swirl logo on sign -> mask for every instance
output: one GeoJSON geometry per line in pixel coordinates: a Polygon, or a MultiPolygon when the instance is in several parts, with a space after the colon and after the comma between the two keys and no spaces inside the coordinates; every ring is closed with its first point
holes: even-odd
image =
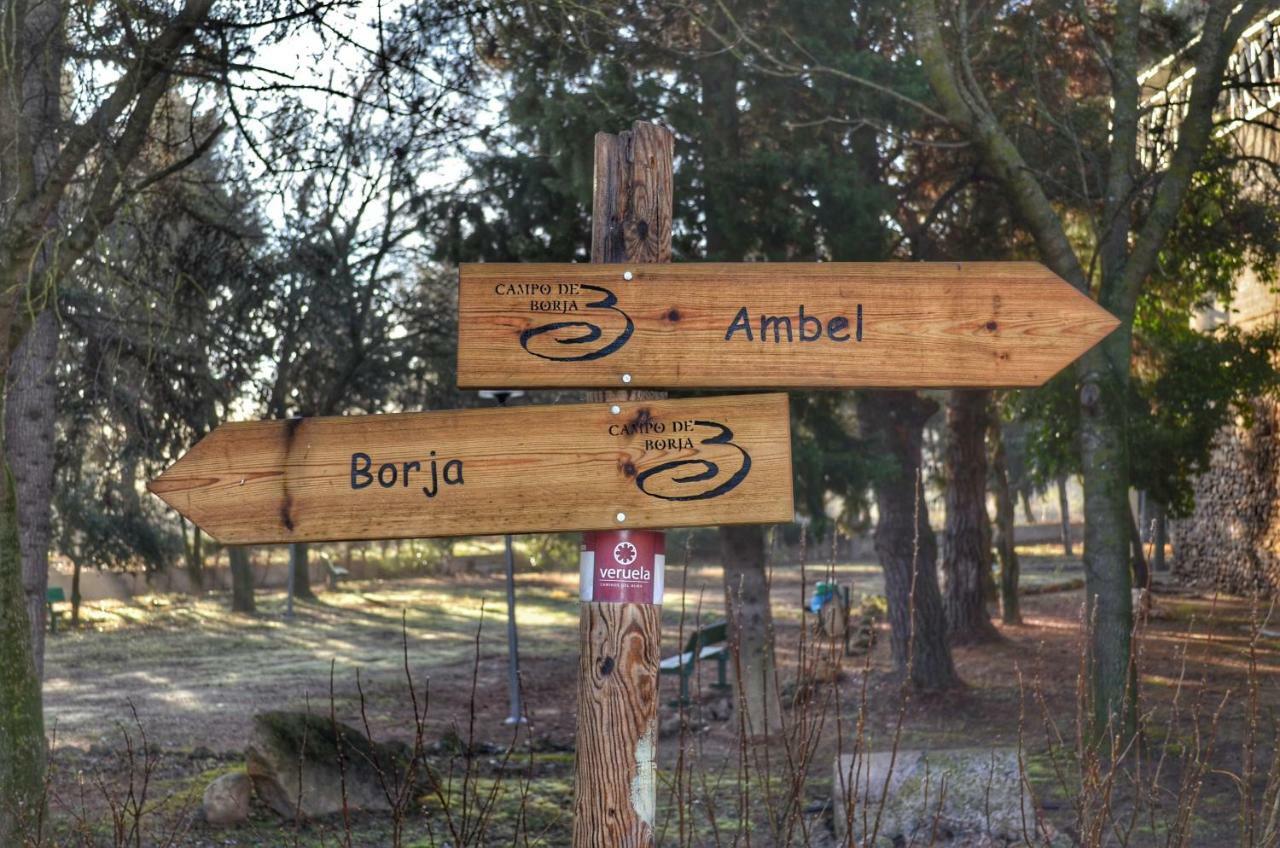
{"type": "Polygon", "coordinates": [[[586,320],[558,321],[527,329],[520,334],[520,344],[529,353],[540,358],[556,361],[588,361],[604,358],[621,348],[633,334],[634,323],[624,311],[616,307],[617,298],[614,293],[602,287],[583,284],[580,289],[602,293],[605,297],[586,305],[585,309],[613,312],[625,319],[626,326],[619,335],[603,347],[578,354],[579,348],[571,348],[562,355],[552,355],[532,350],[529,346],[531,341],[544,335],[572,330],[581,330],[579,334],[553,338],[554,344],[570,346],[585,345],[599,340],[603,335],[599,325],[586,320]]]}
{"type": "Polygon", "coordinates": [[[725,425],[713,421],[695,420],[696,425],[715,428],[718,433],[699,441],[703,445],[727,445],[738,451],[740,459],[736,469],[726,475],[722,473],[720,463],[707,459],[690,459],[676,460],[660,464],[643,472],[636,477],[636,484],[646,495],[670,501],[686,501],[710,499],[726,494],[735,488],[747,477],[752,464],[750,455],[740,446],[733,442],[734,433],[725,425]],[[660,481],[669,483],[671,488],[681,490],[682,494],[664,494],[650,490],[649,485],[660,481]]]}

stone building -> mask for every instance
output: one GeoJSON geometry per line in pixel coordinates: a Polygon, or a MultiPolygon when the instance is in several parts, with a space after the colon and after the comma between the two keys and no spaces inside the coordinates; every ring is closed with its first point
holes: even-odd
{"type": "MultiPolygon", "coordinates": [[[[1195,482],[1195,512],[1187,518],[1173,523],[1173,575],[1184,582],[1239,593],[1263,592],[1280,595],[1280,404],[1273,400],[1258,400],[1252,428],[1240,422],[1219,432],[1210,469],[1195,482]]],[[[1274,10],[1249,28],[1243,36],[1230,64],[1233,78],[1245,84],[1233,88],[1223,104],[1223,130],[1242,152],[1280,164],[1280,131],[1269,126],[1280,112],[1280,10],[1274,10]]],[[[1205,330],[1224,323],[1253,329],[1280,321],[1280,293],[1251,273],[1242,275],[1229,308],[1200,317],[1205,330]]],[[[1176,56],[1150,71],[1150,79],[1163,83],[1148,102],[1178,102],[1177,91],[1190,80],[1175,76],[1176,56]]]]}

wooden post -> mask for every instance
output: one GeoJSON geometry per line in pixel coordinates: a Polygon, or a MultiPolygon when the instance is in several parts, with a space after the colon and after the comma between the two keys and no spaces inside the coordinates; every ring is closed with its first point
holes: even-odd
{"type": "MultiPolygon", "coordinates": [[[[573,848],[644,848],[654,845],[660,605],[592,602],[582,603],[580,623],[581,654],[578,683],[578,717],[573,848]]],[[[629,133],[596,135],[591,258],[595,263],[671,262],[673,135],[655,124],[637,122],[629,133]]],[[[659,398],[661,393],[627,391],[619,388],[595,396],[604,401],[659,398]]]]}

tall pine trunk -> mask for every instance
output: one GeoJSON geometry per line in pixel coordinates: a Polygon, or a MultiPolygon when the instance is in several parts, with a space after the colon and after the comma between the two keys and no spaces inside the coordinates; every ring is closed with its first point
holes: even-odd
{"type": "Polygon", "coordinates": [[[1130,574],[1130,524],[1132,520],[1128,492],[1129,468],[1124,418],[1128,387],[1131,334],[1128,323],[1124,324],[1086,355],[1081,362],[1081,446],[1085,501],[1084,559],[1092,721],[1090,734],[1097,743],[1120,737],[1122,747],[1136,729],[1136,668],[1132,661],[1132,627],[1133,615],[1130,574]]]}
{"type": "Polygon", "coordinates": [[[22,835],[42,811],[45,755],[41,684],[31,649],[30,622],[23,583],[16,496],[12,475],[4,469],[0,486],[0,812],[0,845],[20,845],[22,835]]]}
{"type": "Polygon", "coordinates": [[[875,548],[884,573],[894,661],[900,672],[909,675],[909,682],[919,690],[942,690],[959,685],[947,640],[946,620],[937,580],[937,542],[929,523],[921,476],[923,427],[939,406],[911,391],[863,392],[858,398],[858,416],[864,435],[888,462],[890,470],[873,483],[879,517],[874,533],[875,548]]]}
{"type": "Polygon", "coordinates": [[[992,622],[986,604],[986,587],[990,578],[991,564],[989,540],[987,536],[986,497],[987,468],[985,442],[990,401],[990,391],[957,389],[950,392],[946,412],[947,436],[944,458],[946,483],[942,570],[945,581],[944,607],[952,645],[999,640],[1000,636],[992,622]]]}
{"type": "MultiPolygon", "coordinates": [[[[726,526],[719,529],[727,608],[738,691],[738,705],[744,709],[750,733],[757,736],[771,734],[780,727],[779,704],[774,667],[773,629],[765,553],[765,533],[759,526],[726,526]]],[[[703,130],[699,135],[703,167],[703,200],[706,216],[706,258],[721,261],[741,261],[744,257],[740,194],[741,177],[736,168],[741,159],[740,117],[737,86],[739,61],[731,52],[723,50],[713,33],[703,32],[704,57],[698,62],[703,130]]],[[[728,23],[721,14],[715,23],[722,29],[728,23]]]]}
{"type": "Polygon", "coordinates": [[[231,611],[245,613],[254,613],[256,609],[253,572],[247,548],[240,546],[229,546],[227,550],[231,580],[231,611]]]}
{"type": "Polygon", "coordinates": [[[24,586],[31,630],[32,653],[38,677],[43,677],[49,550],[52,538],[51,510],[54,476],[56,377],[55,371],[58,336],[58,326],[53,312],[46,309],[36,317],[12,359],[5,402],[6,456],[15,483],[24,586]]]}
{"type": "Polygon", "coordinates": [[[993,415],[990,424],[991,458],[991,477],[996,503],[996,543],[1000,564],[1000,577],[999,581],[1002,622],[1006,624],[1021,624],[1019,597],[1020,566],[1016,549],[1014,496],[1009,481],[1002,426],[998,415],[993,415]]]}
{"type": "MultiPolygon", "coordinates": [[[[30,822],[43,815],[46,744],[43,721],[41,685],[53,467],[53,402],[57,328],[54,314],[44,307],[53,288],[48,272],[56,248],[57,210],[50,210],[40,243],[13,243],[8,230],[0,229],[0,383],[5,395],[0,426],[0,845],[16,845],[30,822]],[[37,313],[30,327],[25,326],[33,309],[37,313]]],[[[60,0],[46,0],[29,8],[5,4],[5,22],[0,27],[6,46],[7,78],[15,87],[3,91],[0,120],[5,141],[0,168],[0,194],[7,205],[28,194],[27,187],[44,185],[57,155],[61,120],[65,8],[60,0]]]]}
{"type": "Polygon", "coordinates": [[[727,618],[734,659],[732,678],[737,687],[737,706],[744,711],[748,733],[752,736],[772,735],[782,728],[774,656],[773,627],[765,552],[765,529],[759,525],[742,525],[720,528],[720,542],[725,584],[727,618]]]}

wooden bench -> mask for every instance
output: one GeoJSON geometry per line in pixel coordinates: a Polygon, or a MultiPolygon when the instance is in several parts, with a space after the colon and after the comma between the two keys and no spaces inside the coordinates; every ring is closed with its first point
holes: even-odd
{"type": "Polygon", "coordinates": [[[50,634],[57,633],[57,622],[59,617],[66,612],[62,610],[55,609],[54,604],[66,602],[66,598],[63,588],[54,586],[56,587],[48,587],[46,591],[46,605],[48,612],[50,634]]]}
{"type": "Polygon", "coordinates": [[[328,575],[327,580],[329,588],[336,589],[341,580],[351,577],[349,570],[341,566],[335,565],[330,561],[326,559],[325,563],[328,575]]]}
{"type": "Polygon", "coordinates": [[[690,635],[682,653],[660,660],[660,674],[678,674],[680,678],[680,698],[674,705],[686,705],[690,703],[690,692],[689,681],[701,661],[715,659],[718,668],[717,679],[714,688],[730,688],[726,676],[728,658],[727,633],[727,623],[722,621],[701,628],[690,635]]]}

